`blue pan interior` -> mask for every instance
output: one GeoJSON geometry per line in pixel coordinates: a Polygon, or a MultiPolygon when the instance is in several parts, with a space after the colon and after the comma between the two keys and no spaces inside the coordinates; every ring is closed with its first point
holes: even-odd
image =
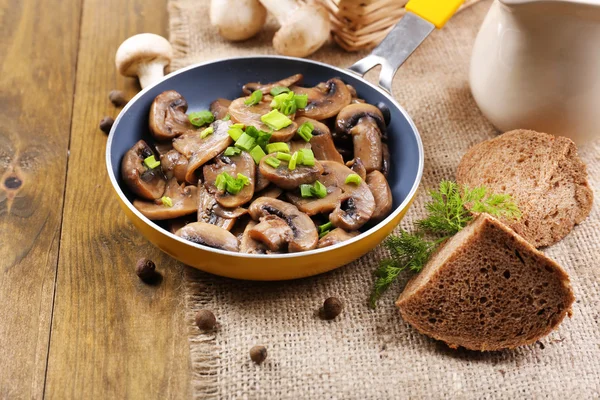
{"type": "MultiPolygon", "coordinates": [[[[254,57],[221,60],[193,67],[173,74],[163,81],[143,92],[128,104],[117,120],[112,130],[110,148],[110,166],[124,194],[131,202],[134,198],[122,181],[120,171],[121,158],[140,139],[153,143],[148,128],[148,118],[150,106],[157,95],[167,90],[174,90],[182,94],[189,104],[188,113],[209,108],[210,103],[218,97],[233,99],[240,97],[242,86],[248,82],[271,82],[299,73],[304,74],[304,86],[313,86],[334,77],[338,77],[355,87],[359,96],[373,105],[383,101],[390,108],[391,120],[388,129],[388,144],[391,156],[391,169],[388,179],[393,195],[394,210],[404,201],[419,178],[420,170],[420,140],[417,132],[405,111],[395,104],[389,95],[350,72],[323,64],[304,60],[275,57],[254,57]]],[[[363,231],[373,226],[364,226],[363,231]]]]}

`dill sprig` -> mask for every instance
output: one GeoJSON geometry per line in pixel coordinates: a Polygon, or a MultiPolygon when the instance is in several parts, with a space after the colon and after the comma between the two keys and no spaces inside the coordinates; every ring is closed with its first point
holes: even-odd
{"type": "Polygon", "coordinates": [[[519,219],[521,214],[517,206],[513,201],[510,195],[490,193],[485,187],[472,188],[460,187],[456,182],[442,181],[438,190],[430,190],[431,201],[426,203],[427,217],[416,222],[417,230],[413,235],[402,229],[399,235],[391,235],[385,240],[384,245],[390,252],[391,258],[383,260],[374,273],[376,279],[369,301],[370,306],[375,308],[378,300],[385,291],[394,283],[402,271],[409,270],[415,272],[420,272],[439,245],[465,227],[474,217],[473,213],[487,213],[493,216],[519,219]],[[426,239],[426,234],[432,238],[426,239]]]}

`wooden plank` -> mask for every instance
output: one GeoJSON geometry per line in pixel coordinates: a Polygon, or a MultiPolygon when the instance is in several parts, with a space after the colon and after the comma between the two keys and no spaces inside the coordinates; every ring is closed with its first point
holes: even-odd
{"type": "Polygon", "coordinates": [[[166,0],[84,0],[71,144],[63,225],[46,387],[47,398],[92,398],[96,399],[121,398],[185,398],[189,393],[189,350],[182,292],[182,267],[148,243],[128,222],[119,208],[105,170],[104,154],[106,138],[98,129],[98,123],[103,115],[116,116],[117,112],[107,100],[108,91],[117,88],[127,88],[128,94],[133,95],[137,90],[133,80],[117,77],[114,65],[114,53],[123,40],[136,33],[151,32],[166,35],[167,17],[166,0]],[[143,255],[155,260],[165,279],[158,285],[150,287],[140,282],[134,272],[135,261],[143,255]]]}
{"type": "Polygon", "coordinates": [[[43,394],[62,213],[69,134],[71,120],[81,1],[0,0],[0,263],[0,398],[41,398],[43,394]]]}

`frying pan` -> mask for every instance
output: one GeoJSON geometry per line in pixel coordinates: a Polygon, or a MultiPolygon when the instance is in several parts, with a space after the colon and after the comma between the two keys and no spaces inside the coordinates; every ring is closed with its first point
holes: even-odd
{"type": "MultiPolygon", "coordinates": [[[[216,275],[249,280],[283,280],[312,276],[344,265],[362,256],[378,245],[399,224],[413,200],[422,176],[424,157],[422,142],[416,127],[407,113],[391,95],[392,78],[399,67],[436,26],[441,28],[439,19],[430,18],[431,22],[417,15],[431,14],[431,5],[425,5],[412,12],[408,12],[380,45],[371,54],[348,69],[344,69],[311,60],[278,56],[259,56],[222,59],[194,65],[171,73],[162,80],[144,89],[125,106],[112,127],[106,147],[106,158],[108,174],[122,209],[137,229],[151,242],[168,254],[186,264],[216,275]],[[151,105],[155,97],[166,90],[174,90],[182,94],[188,102],[188,112],[207,109],[212,101],[219,97],[234,99],[240,96],[243,84],[250,82],[272,82],[297,73],[304,74],[304,84],[310,87],[337,76],[355,88],[359,96],[371,104],[385,103],[389,109],[391,118],[388,127],[388,144],[391,156],[391,169],[388,179],[393,196],[393,210],[382,222],[365,226],[361,235],[333,246],[299,253],[261,255],[228,252],[189,242],[174,235],[158,223],[143,216],[132,204],[134,197],[123,182],[120,171],[121,160],[127,151],[140,139],[153,143],[149,134],[148,117],[151,105]],[[363,79],[362,75],[378,64],[382,64],[380,88],[363,79]]],[[[446,12],[446,21],[463,1],[443,1],[454,4],[446,12]]],[[[408,4],[434,2],[436,12],[440,6],[433,0],[413,0],[408,4]]]]}

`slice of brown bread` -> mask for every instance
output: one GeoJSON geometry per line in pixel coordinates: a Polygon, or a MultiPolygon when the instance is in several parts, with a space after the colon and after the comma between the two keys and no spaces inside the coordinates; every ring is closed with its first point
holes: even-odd
{"type": "Polygon", "coordinates": [[[480,214],[474,221],[445,243],[441,249],[433,255],[420,274],[410,281],[396,303],[403,318],[421,333],[445,342],[454,349],[460,346],[473,350],[488,351],[515,347],[532,343],[555,329],[569,312],[574,298],[567,273],[555,262],[537,250],[529,243],[500,221],[486,214],[480,214]]]}
{"type": "Polygon", "coordinates": [[[593,192],[587,181],[586,167],[577,154],[577,148],[570,139],[527,130],[515,130],[475,145],[463,156],[457,171],[457,182],[468,187],[484,186],[496,193],[507,193],[513,196],[523,215],[520,220],[502,220],[536,247],[547,246],[557,242],[567,235],[575,225],[583,221],[590,213],[593,201],[593,192]]]}

